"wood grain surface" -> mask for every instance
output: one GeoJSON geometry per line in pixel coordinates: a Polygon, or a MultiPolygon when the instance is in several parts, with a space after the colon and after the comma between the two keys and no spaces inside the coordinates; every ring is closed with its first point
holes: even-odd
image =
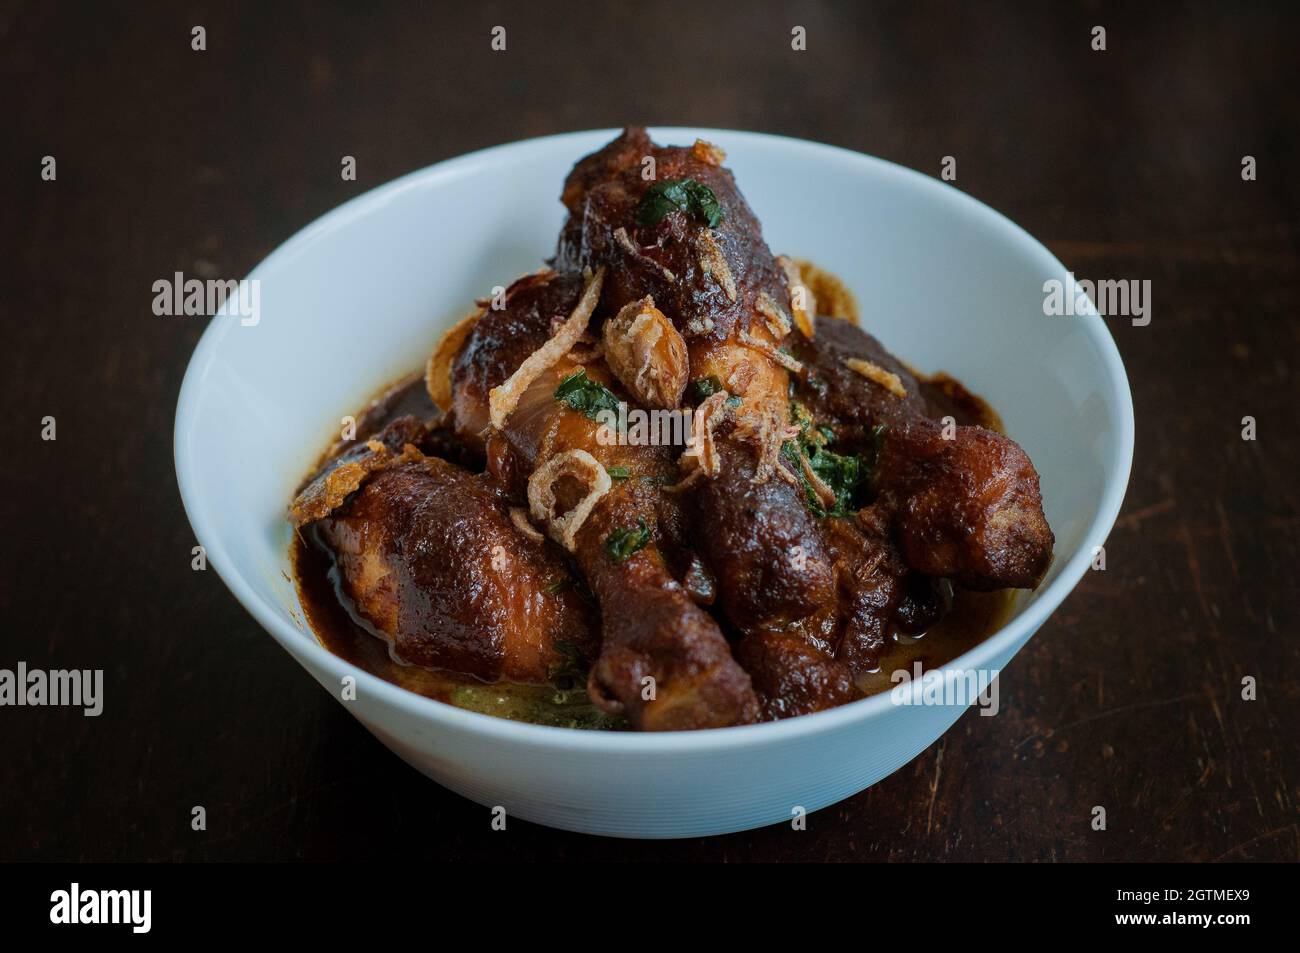
{"type": "Polygon", "coordinates": [[[98,719],[64,708],[0,708],[0,859],[375,859],[976,860],[1298,860],[1297,628],[1296,356],[1300,309],[1300,73],[1294,5],[813,3],[501,4],[77,4],[20,2],[0,5],[0,63],[4,129],[0,176],[0,289],[4,462],[0,667],[104,668],[108,703],[98,719]],[[341,202],[392,177],[476,148],[542,134],[635,122],[753,129],[831,142],[937,175],[943,155],[958,158],[958,186],[1021,224],[1082,277],[1151,280],[1152,323],[1110,322],[1135,393],[1138,445],[1127,502],[1107,545],[1107,570],[1090,574],[1004,673],[999,717],[965,716],[921,757],[870,790],[810,817],[806,832],[779,827],[705,840],[638,844],[566,834],[519,822],[493,833],[487,811],[428,782],[372,739],[265,634],[212,573],[190,570],[192,535],[176,489],[171,446],[176,393],[204,321],[153,316],[151,282],[174,272],[239,277],[296,230],[341,202]],[[357,157],[358,181],[340,181],[340,156],[357,157]],[[508,52],[491,52],[489,30],[507,26],[508,52]],[[791,26],[807,27],[808,51],[790,50],[791,26]],[[207,831],[191,831],[191,806],[207,807],[207,831]],[[1092,806],[1107,807],[1108,831],[1090,829],[1092,806]],[[40,180],[42,156],[57,157],[57,181],[40,180]],[[57,417],[58,441],[40,440],[44,416],[57,417]],[[1107,27],[1107,50],[1090,49],[1092,26],[1107,27]],[[1242,181],[1242,156],[1256,156],[1258,180],[1242,181]],[[191,50],[192,26],[206,27],[207,51],[191,50]],[[1258,700],[1241,700],[1242,677],[1257,678],[1258,700]],[[1258,440],[1240,439],[1245,415],[1257,418],[1258,440]]]}

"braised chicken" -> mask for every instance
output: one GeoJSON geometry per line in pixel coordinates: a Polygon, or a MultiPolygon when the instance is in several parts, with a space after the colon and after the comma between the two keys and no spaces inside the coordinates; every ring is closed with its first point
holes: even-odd
{"type": "Polygon", "coordinates": [[[368,438],[332,451],[292,506],[292,518],[330,554],[341,599],[402,664],[495,682],[546,682],[566,660],[584,670],[591,704],[643,731],[721,727],[810,713],[852,701],[895,640],[919,638],[950,610],[962,591],[1037,586],[1050,563],[1053,543],[1033,465],[1013,440],[938,407],[912,372],[852,322],[818,314],[814,291],[828,280],[770,252],[717,147],[659,147],[638,128],[577,163],[562,188],[568,214],[550,267],[520,278],[453,328],[429,359],[427,415],[391,418],[368,438]]]}
{"type": "Polygon", "coordinates": [[[514,524],[506,497],[486,475],[474,475],[440,458],[423,455],[411,441],[423,438],[418,420],[403,417],[316,478],[299,498],[319,505],[298,507],[294,518],[310,523],[334,554],[343,592],[357,613],[388,646],[392,657],[403,664],[453,670],[487,680],[542,682],[564,661],[558,645],[564,643],[591,657],[597,645],[593,615],[574,589],[568,566],[552,549],[514,524]],[[356,490],[340,497],[339,474],[356,472],[356,490]]]}
{"type": "MultiPolygon", "coordinates": [[[[671,567],[690,562],[681,545],[677,496],[665,489],[678,479],[672,446],[602,444],[584,393],[574,390],[574,401],[555,399],[563,382],[580,375],[595,395],[614,394],[619,386],[602,360],[588,358],[584,366],[566,355],[526,386],[502,429],[490,429],[486,438],[489,470],[570,553],[596,597],[601,610],[601,651],[589,681],[593,700],[644,728],[706,727],[753,721],[759,711],[748,676],[732,657],[726,639],[711,616],[697,604],[671,567]],[[603,492],[576,531],[563,524],[598,487],[603,492]],[[612,551],[611,540],[622,540],[622,550],[612,551]],[[555,480],[544,484],[550,466],[555,480]]],[[[584,282],[549,273],[527,277],[509,288],[502,309],[485,313],[452,366],[453,422],[467,440],[479,439],[490,413],[490,394],[505,385],[527,357],[546,345],[554,321],[567,317],[579,306],[584,282]]]]}

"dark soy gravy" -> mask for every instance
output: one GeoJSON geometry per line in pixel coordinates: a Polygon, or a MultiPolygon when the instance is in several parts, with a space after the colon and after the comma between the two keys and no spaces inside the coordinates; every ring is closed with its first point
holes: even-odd
{"type": "MultiPolygon", "coordinates": [[[[356,615],[337,586],[333,561],[310,527],[294,537],[291,556],[297,590],[311,630],[323,647],[366,671],[403,688],[461,708],[508,719],[562,727],[615,730],[628,727],[622,719],[607,715],[589,701],[583,680],[565,675],[558,684],[486,683],[472,677],[414,667],[393,660],[386,644],[356,615]]],[[[898,635],[882,654],[878,670],[858,677],[857,686],[864,696],[892,689],[894,671],[905,670],[911,675],[916,662],[926,671],[943,666],[996,631],[1008,617],[1013,591],[981,593],[955,589],[951,608],[937,624],[919,636],[898,635]]],[[[410,413],[427,420],[440,415],[425,390],[423,375],[418,372],[385,389],[357,415],[356,440],[338,443],[322,455],[322,460],[378,432],[393,419],[410,413]]],[[[978,424],[1001,432],[1001,421],[990,407],[945,374],[922,379],[926,397],[941,415],[950,414],[961,424],[978,424]]]]}

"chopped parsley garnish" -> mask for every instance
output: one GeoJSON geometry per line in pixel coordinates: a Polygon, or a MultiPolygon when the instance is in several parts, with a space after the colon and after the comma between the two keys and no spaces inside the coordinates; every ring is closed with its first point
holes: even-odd
{"type": "Polygon", "coordinates": [[[606,467],[607,472],[611,479],[620,481],[628,479],[631,474],[627,467],[615,466],[613,467],[606,467]]]}
{"type": "Polygon", "coordinates": [[[871,435],[872,443],[867,453],[855,455],[839,454],[829,449],[835,438],[834,430],[827,426],[818,426],[809,411],[800,403],[792,401],[790,405],[790,421],[801,429],[798,438],[782,444],[782,455],[791,465],[803,484],[810,509],[818,516],[847,517],[863,505],[874,480],[876,459],[886,430],[883,425],[873,427],[871,435]],[[803,470],[801,457],[806,457],[812,470],[834,495],[836,501],[828,508],[818,497],[803,470]]]}
{"type": "Polygon", "coordinates": [[[601,411],[610,411],[617,414],[619,402],[615,395],[601,383],[588,379],[584,368],[578,370],[561,381],[554,394],[554,398],[565,402],[573,409],[582,413],[592,420],[597,420],[601,411]]]}
{"type": "Polygon", "coordinates": [[[643,225],[657,225],[674,210],[682,211],[700,223],[715,228],[724,215],[713,189],[693,179],[687,178],[661,181],[651,186],[641,198],[637,211],[637,223],[643,225]]]}
{"type": "Polygon", "coordinates": [[[715,374],[710,376],[696,379],[690,382],[688,395],[690,400],[695,403],[700,403],[709,397],[723,389],[721,382],[715,374]]]}
{"type": "Polygon", "coordinates": [[[644,548],[650,538],[650,532],[643,518],[638,520],[638,529],[618,528],[605,538],[605,548],[613,560],[617,563],[621,563],[637,552],[644,548]]]}
{"type": "Polygon", "coordinates": [[[855,499],[863,482],[864,468],[860,457],[837,454],[822,447],[812,449],[809,455],[809,461],[812,469],[835,495],[835,502],[827,515],[846,516],[856,510],[855,499]]]}

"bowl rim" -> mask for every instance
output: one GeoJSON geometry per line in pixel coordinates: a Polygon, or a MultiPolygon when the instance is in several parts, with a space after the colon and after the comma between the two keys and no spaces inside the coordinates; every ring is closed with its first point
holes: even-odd
{"type": "MultiPolygon", "coordinates": [[[[628,731],[610,732],[531,724],[466,710],[411,692],[370,673],[335,655],[259,596],[230,557],[214,524],[194,494],[194,452],[188,438],[204,381],[217,358],[220,343],[236,324],[216,316],[209,322],[189,362],[178,397],[174,431],[174,459],[183,507],[208,561],[244,608],[296,659],[302,653],[333,678],[355,677],[358,693],[364,692],[379,704],[439,727],[540,748],[619,755],[688,754],[787,741],[869,720],[895,708],[888,690],[835,708],[780,721],[702,730],[657,733],[628,731]]],[[[1103,319],[1085,320],[1085,332],[1100,354],[1107,386],[1107,412],[1117,431],[1098,510],[1085,532],[1083,542],[1033,603],[1005,625],[944,667],[951,670],[980,669],[1001,652],[1015,650],[1058,608],[1089,568],[1093,548],[1104,544],[1122,504],[1130,474],[1134,441],[1134,416],[1131,393],[1119,351],[1103,319]]],[[[698,127],[655,126],[648,131],[661,141],[727,140],[855,167],[909,188],[922,189],[957,214],[972,215],[1039,262],[1047,273],[1064,273],[1067,269],[1047,248],[1000,212],[946,183],[909,168],[839,146],[776,134],[698,127]]],[[[514,141],[477,150],[418,169],[369,190],[324,213],[276,248],[249,273],[248,281],[294,257],[324,233],[338,229],[397,199],[408,189],[423,188],[479,163],[502,165],[525,158],[529,151],[573,141],[578,158],[577,141],[613,139],[619,129],[589,129],[514,141]]]]}

